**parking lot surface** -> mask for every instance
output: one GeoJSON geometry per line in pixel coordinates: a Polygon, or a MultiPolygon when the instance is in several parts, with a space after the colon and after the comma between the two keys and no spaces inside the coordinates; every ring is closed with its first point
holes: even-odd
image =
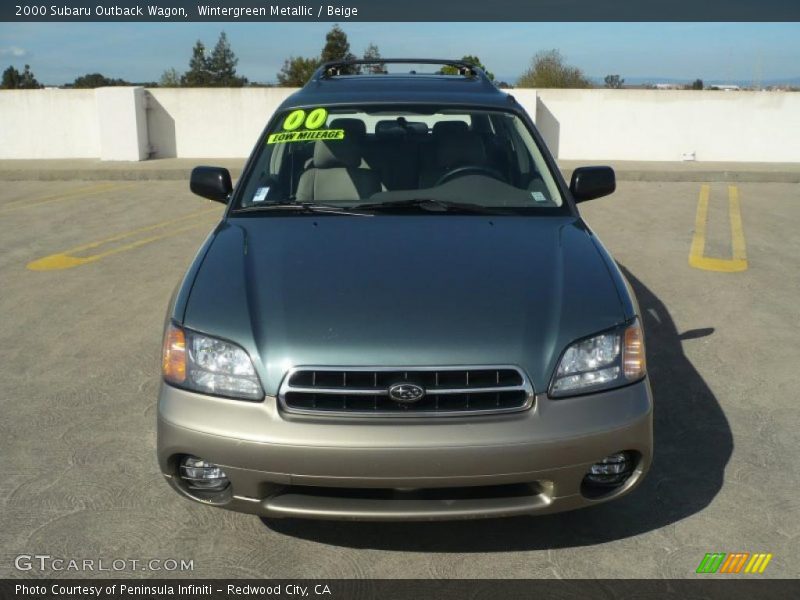
{"type": "Polygon", "coordinates": [[[800,358],[798,323],[800,315],[800,183],[621,182],[615,195],[581,205],[582,213],[624,269],[639,298],[647,334],[649,367],[656,405],[654,466],[641,488],[623,499],[582,511],[544,517],[462,522],[396,524],[283,521],[266,526],[258,518],[194,504],[176,495],[162,479],[155,460],[155,414],[163,317],[169,296],[199,246],[223,211],[221,206],[190,195],[186,182],[168,181],[5,181],[0,192],[0,407],[0,577],[163,576],[164,571],[66,572],[15,571],[14,560],[20,554],[42,554],[68,559],[172,559],[193,561],[193,570],[167,574],[190,577],[404,577],[413,578],[534,577],[691,577],[707,552],[768,552],[774,555],[762,577],[797,577],[800,573],[800,420],[796,380],[800,358]]]}

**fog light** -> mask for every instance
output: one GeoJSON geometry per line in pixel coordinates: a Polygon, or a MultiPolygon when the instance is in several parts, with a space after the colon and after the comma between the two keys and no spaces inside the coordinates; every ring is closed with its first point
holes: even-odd
{"type": "Polygon", "coordinates": [[[192,456],[184,456],[180,463],[180,478],[185,484],[187,489],[191,490],[210,491],[220,491],[226,488],[230,482],[222,468],[214,464],[192,456]]]}
{"type": "Polygon", "coordinates": [[[628,452],[617,452],[606,457],[597,463],[593,464],[590,469],[585,478],[588,483],[604,485],[616,485],[622,483],[631,475],[634,465],[633,457],[628,452]]]}

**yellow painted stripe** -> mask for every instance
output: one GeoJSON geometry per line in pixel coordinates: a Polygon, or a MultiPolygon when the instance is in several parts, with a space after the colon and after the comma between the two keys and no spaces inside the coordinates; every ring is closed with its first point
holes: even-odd
{"type": "Polygon", "coordinates": [[[771,553],[765,556],[763,561],[759,569],[759,573],[763,573],[767,566],[773,556],[771,553]]]}
{"type": "Polygon", "coordinates": [[[704,256],[710,189],[709,184],[702,184],[696,213],[695,228],[689,255],[689,265],[695,268],[721,272],[737,272],[746,270],[748,268],[738,192],[737,186],[729,186],[729,216],[731,225],[732,245],[732,259],[709,258],[704,256]]]}
{"type": "Polygon", "coordinates": [[[219,212],[218,208],[200,211],[178,218],[165,221],[152,225],[136,229],[82,245],[32,261],[25,266],[30,270],[39,271],[62,270],[93,262],[111,255],[137,248],[146,244],[199,227],[208,225],[204,223],[198,223],[174,229],[125,244],[118,247],[85,256],[74,256],[76,254],[118,241],[184,221],[213,213],[219,212]]]}
{"type": "Polygon", "coordinates": [[[66,193],[43,197],[33,200],[23,199],[5,204],[0,207],[0,212],[8,212],[60,201],[72,199],[78,197],[101,194],[106,192],[123,190],[132,187],[133,184],[121,185],[115,183],[113,184],[107,184],[95,185],[78,189],[66,193]]]}
{"type": "Polygon", "coordinates": [[[690,265],[693,258],[701,259],[703,257],[705,245],[706,227],[709,197],[710,193],[710,186],[706,184],[701,186],[696,213],[695,228],[690,251],[690,265]]]}
{"type": "Polygon", "coordinates": [[[737,186],[729,186],[728,190],[729,196],[729,215],[731,224],[732,246],[733,261],[744,261],[746,265],[746,252],[738,190],[737,186]]]}

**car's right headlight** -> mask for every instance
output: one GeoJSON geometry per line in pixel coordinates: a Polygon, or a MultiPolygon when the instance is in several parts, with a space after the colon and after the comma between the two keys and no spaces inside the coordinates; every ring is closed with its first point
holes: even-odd
{"type": "Polygon", "coordinates": [[[250,357],[244,349],[230,342],[181,328],[174,323],[170,323],[165,331],[162,358],[162,373],[165,381],[175,386],[209,394],[249,400],[262,400],[264,394],[250,357]]]}
{"type": "Polygon", "coordinates": [[[554,397],[562,397],[615,388],[642,379],[646,374],[644,339],[643,333],[638,317],[631,322],[619,328],[579,340],[569,345],[562,355],[551,384],[549,396],[554,397]]]}

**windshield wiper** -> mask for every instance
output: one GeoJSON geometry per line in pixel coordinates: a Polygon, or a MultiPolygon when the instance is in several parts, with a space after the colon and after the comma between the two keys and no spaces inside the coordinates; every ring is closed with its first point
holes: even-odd
{"type": "Polygon", "coordinates": [[[355,215],[356,216],[371,216],[367,213],[359,212],[354,212],[345,207],[307,202],[282,201],[272,203],[256,205],[235,209],[234,213],[240,213],[270,211],[290,211],[320,214],[355,215]]]}
{"type": "Polygon", "coordinates": [[[412,199],[384,202],[374,202],[354,205],[352,209],[377,211],[384,210],[389,211],[401,209],[420,209],[432,212],[464,212],[478,214],[502,214],[510,212],[500,207],[490,207],[474,203],[456,202],[427,198],[414,198],[412,199]]]}

